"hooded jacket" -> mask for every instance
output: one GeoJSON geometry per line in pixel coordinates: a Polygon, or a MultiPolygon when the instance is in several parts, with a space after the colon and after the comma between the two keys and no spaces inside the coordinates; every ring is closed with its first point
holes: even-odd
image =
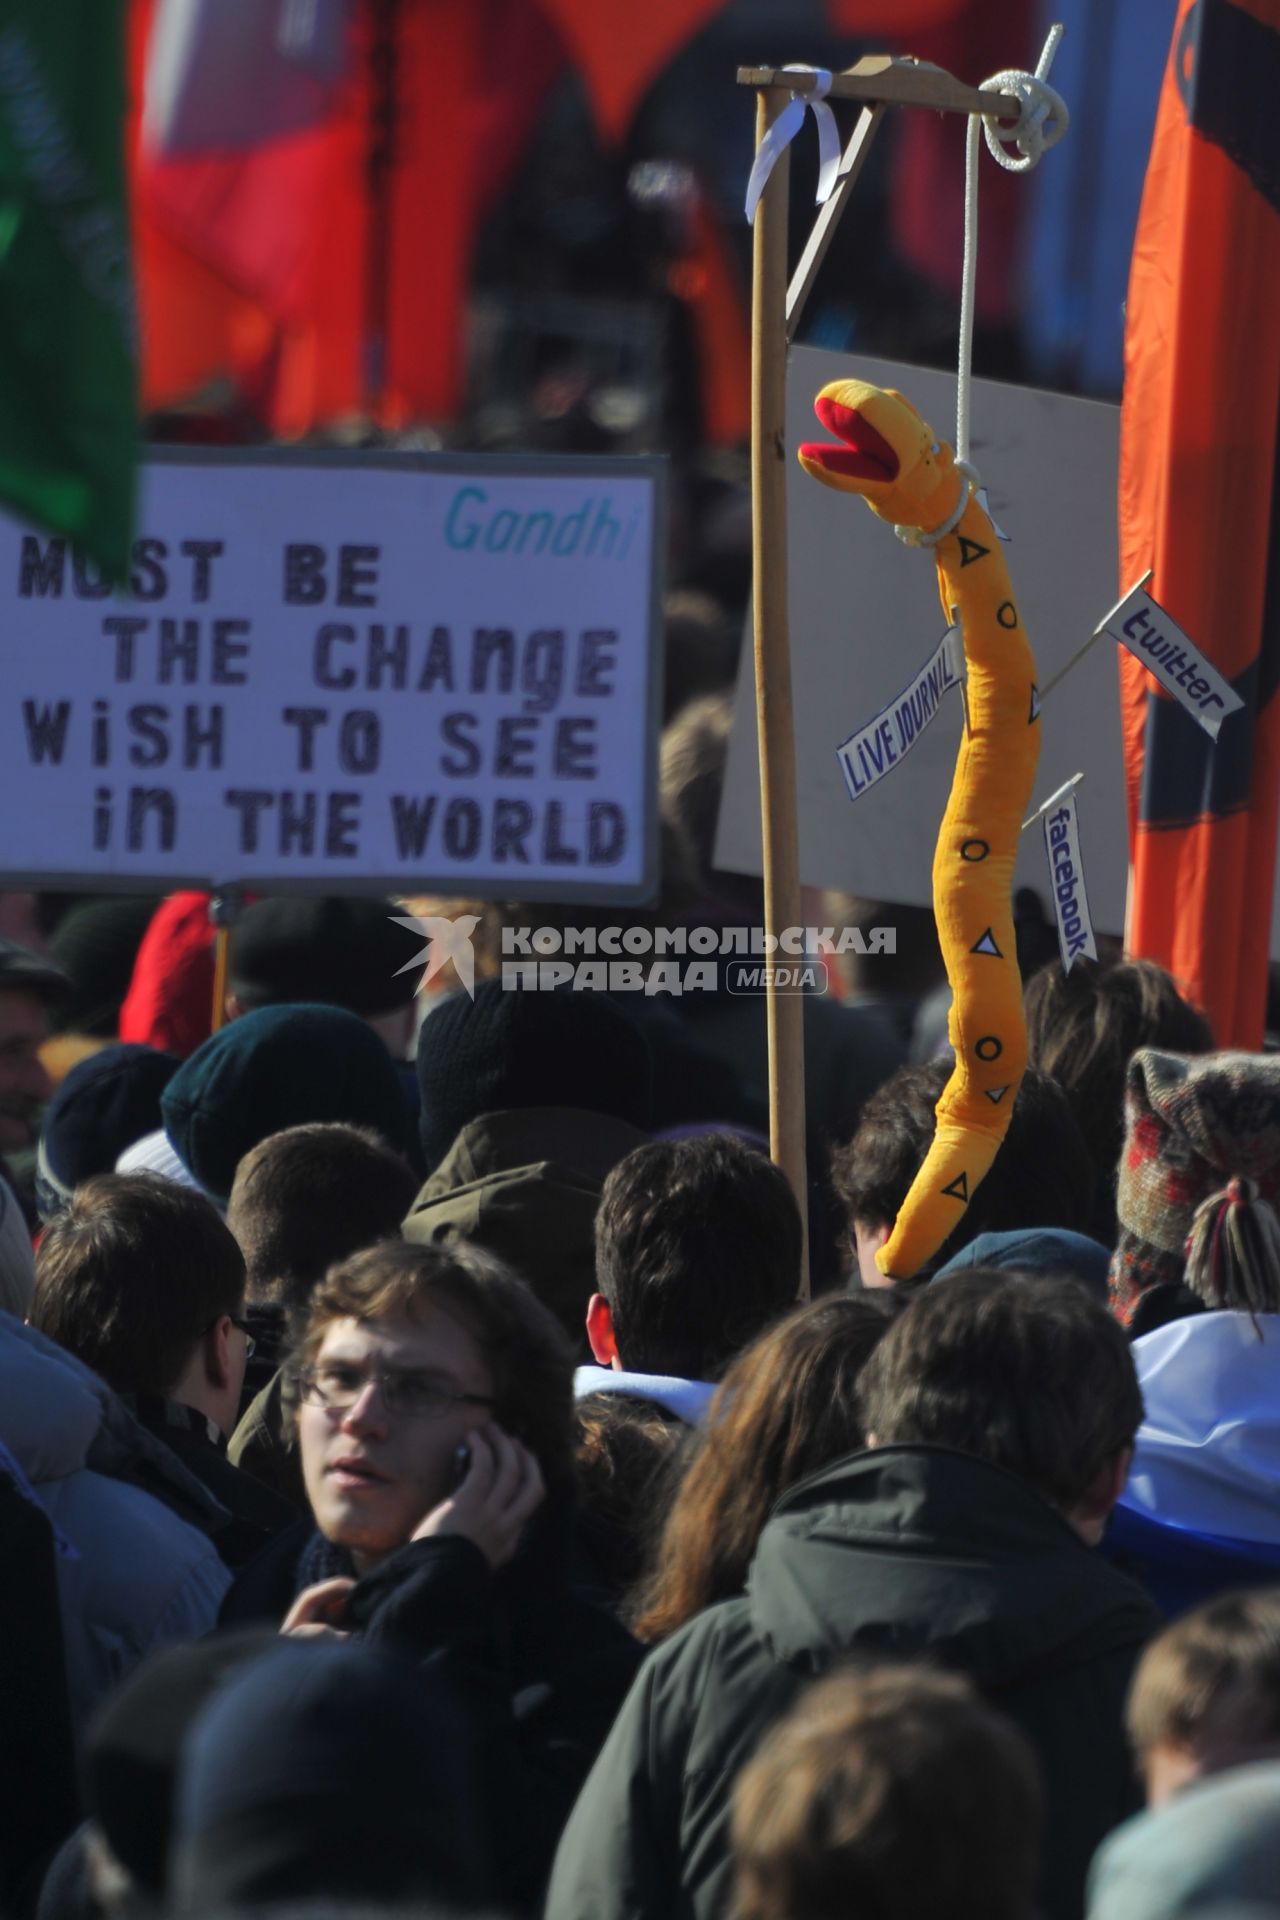
{"type": "Polygon", "coordinates": [[[1019,1723],[1039,1752],[1048,1797],[1041,1898],[1053,1920],[1079,1920],[1088,1861],[1101,1838],[1139,1803],[1122,1729],[1122,1709],[1133,1662],[1159,1620],[1141,1589],[1102,1560],[1028,1484],[999,1468],[955,1451],[893,1445],[834,1463],[787,1492],[763,1531],[744,1597],[711,1607],[649,1656],[576,1805],[559,1848],[547,1909],[548,1920],[707,1920],[726,1911],[731,1888],[729,1829],[733,1780],[761,1738],[810,1678],[853,1656],[930,1662],[968,1675],[987,1699],[1019,1723]]]}
{"type": "Polygon", "coordinates": [[[595,1285],[594,1222],[603,1183],[614,1166],[649,1137],[623,1119],[582,1109],[547,1106],[486,1113],[462,1129],[442,1162],[420,1190],[403,1225],[404,1239],[422,1244],[461,1238],[475,1243],[512,1263],[564,1327],[579,1350],[584,1348],[584,1316],[595,1285]]]}
{"type": "Polygon", "coordinates": [[[210,1631],[231,1578],[210,1539],[197,1527],[221,1525],[226,1513],[166,1448],[141,1429],[107,1385],[70,1354],[9,1315],[0,1314],[0,1440],[14,1458],[53,1525],[58,1555],[58,1585],[72,1719],[78,1729],[95,1703],[129,1669],[158,1648],[210,1631]],[[191,1525],[173,1507],[189,1513],[191,1525]]]}

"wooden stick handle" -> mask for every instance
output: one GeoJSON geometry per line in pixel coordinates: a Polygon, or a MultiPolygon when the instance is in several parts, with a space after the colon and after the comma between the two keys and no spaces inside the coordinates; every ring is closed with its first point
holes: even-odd
{"type": "MultiPolygon", "coordinates": [[[[788,620],[785,399],[789,153],[784,149],[774,167],[756,211],[753,242],[752,369],[753,597],[754,647],[761,790],[765,927],[771,935],[801,924],[794,742],[788,620]]],[[[771,972],[767,992],[771,1154],[787,1175],[807,1223],[803,1025],[803,996],[797,992],[779,994],[771,972]]],[[[786,96],[763,90],[757,98],[757,145],[762,142],[786,96]]],[[[807,1236],[800,1298],[809,1298],[807,1236]]],[[[771,961],[780,950],[775,944],[766,958],[771,961]]]]}
{"type": "Polygon", "coordinates": [[[208,909],[210,922],[215,928],[214,953],[214,970],[211,1017],[211,1032],[217,1033],[226,1022],[226,1008],[230,933],[244,906],[243,894],[238,887],[227,886],[211,896],[208,909]]]}

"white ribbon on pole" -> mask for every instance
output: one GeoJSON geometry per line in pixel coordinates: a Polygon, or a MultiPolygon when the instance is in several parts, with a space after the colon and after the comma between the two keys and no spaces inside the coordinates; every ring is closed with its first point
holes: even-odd
{"type": "Polygon", "coordinates": [[[819,140],[819,173],[816,197],[817,204],[824,204],[835,187],[841,155],[841,145],[835,117],[826,100],[832,81],[831,71],[792,63],[781,71],[813,74],[816,78],[815,88],[807,93],[793,92],[785,107],[769,128],[757,152],[748,183],[744,210],[748,223],[753,224],[757,206],[777,159],[796,136],[804,122],[806,106],[812,109],[819,140]]]}

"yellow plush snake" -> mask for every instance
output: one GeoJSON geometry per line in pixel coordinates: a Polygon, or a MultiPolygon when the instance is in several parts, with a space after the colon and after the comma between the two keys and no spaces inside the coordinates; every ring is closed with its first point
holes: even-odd
{"type": "Polygon", "coordinates": [[[1012,919],[1012,883],[1020,830],[1030,799],[1040,748],[1035,668],[995,530],[952,455],[903,395],[851,379],[828,384],[815,401],[816,416],[841,444],[805,444],[798,452],[804,470],[833,488],[858,494],[885,520],[938,537],[934,548],[944,615],[962,628],[967,671],[967,720],[933,865],[933,905],[953,1003],[949,1026],[957,1063],[936,1108],[935,1141],[876,1260],[883,1273],[902,1280],[917,1274],[954,1230],[998,1152],[1026,1063],[1026,1030],[1012,919]]]}

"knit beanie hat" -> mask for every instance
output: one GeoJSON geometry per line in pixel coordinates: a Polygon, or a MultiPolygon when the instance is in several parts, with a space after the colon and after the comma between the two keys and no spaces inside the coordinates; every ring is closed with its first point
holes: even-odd
{"type": "Polygon", "coordinates": [[[615,1001],[596,991],[507,989],[496,979],[478,986],[473,1000],[457,992],[427,1017],[418,1035],[417,1070],[421,1101],[419,1131],[428,1172],[439,1164],[462,1129],[483,1113],[530,1107],[567,1107],[609,1114],[647,1132],[652,1125],[652,1065],[647,1037],[615,1001]]]}
{"type": "Polygon", "coordinates": [[[1118,1171],[1117,1210],[1120,1232],[1110,1271],[1111,1311],[1128,1326],[1144,1294],[1155,1286],[1182,1284],[1186,1244],[1199,1205],[1240,1175],[1256,1181],[1260,1198],[1273,1203],[1280,1197],[1280,1056],[1234,1053],[1189,1057],[1143,1048],[1134,1054],[1127,1072],[1125,1102],[1126,1135],[1118,1171]]]}
{"type": "Polygon", "coordinates": [[[121,1006],[127,994],[139,948],[155,909],[155,897],[111,896],[86,899],[71,907],[48,938],[51,955],[71,979],[71,991],[57,1007],[52,1020],[55,1029],[112,1038],[116,1035],[121,1006]]]}
{"type": "Polygon", "coordinates": [[[140,1044],[107,1046],[74,1066],[63,1080],[46,1111],[38,1149],[35,1186],[40,1216],[46,1221],[68,1203],[76,1186],[93,1175],[113,1170],[121,1152],[161,1125],[161,1095],[180,1064],[178,1057],[140,1044]]]}
{"type": "Polygon", "coordinates": [[[264,898],[247,907],[231,930],[228,972],[229,988],[244,1009],[296,1001],[336,1005],[368,1018],[393,1012],[412,1004],[421,969],[403,970],[425,950],[422,935],[398,924],[396,902],[388,898],[283,896],[264,898]]]}
{"type": "Polygon", "coordinates": [[[409,1109],[396,1069],[381,1038],[358,1016],[337,1007],[301,1004],[263,1008],[238,1018],[205,1041],[180,1068],[163,1092],[161,1110],[166,1132],[181,1159],[215,1203],[225,1207],[240,1158],[262,1140],[286,1128],[313,1122],[342,1122],[375,1128],[396,1151],[405,1148],[409,1131],[409,1109]]]}

